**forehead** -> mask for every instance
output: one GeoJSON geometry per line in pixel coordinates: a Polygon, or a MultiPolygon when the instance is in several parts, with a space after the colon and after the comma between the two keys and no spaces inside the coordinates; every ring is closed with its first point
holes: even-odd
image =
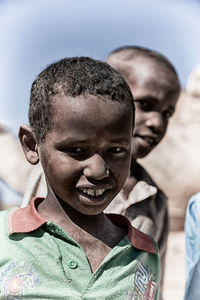
{"type": "Polygon", "coordinates": [[[89,132],[98,132],[102,135],[102,130],[112,131],[116,131],[120,130],[120,127],[125,125],[128,128],[133,126],[132,121],[133,114],[131,106],[125,102],[121,102],[113,101],[105,97],[101,98],[93,95],[80,96],[76,97],[66,96],[61,94],[54,97],[53,106],[53,118],[52,122],[54,130],[59,131],[72,130],[79,131],[81,134],[89,132]]]}
{"type": "Polygon", "coordinates": [[[133,69],[129,84],[130,84],[133,94],[137,99],[137,94],[142,92],[152,97],[159,98],[166,98],[169,94],[179,95],[179,82],[177,76],[169,69],[164,65],[158,62],[152,60],[148,58],[137,58],[132,66],[133,69]]]}

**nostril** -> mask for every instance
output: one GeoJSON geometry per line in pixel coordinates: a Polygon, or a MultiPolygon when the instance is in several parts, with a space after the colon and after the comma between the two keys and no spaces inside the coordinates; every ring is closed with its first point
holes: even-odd
{"type": "Polygon", "coordinates": [[[108,177],[109,175],[109,171],[106,167],[105,174],[106,172],[106,176],[104,177],[108,177]]]}

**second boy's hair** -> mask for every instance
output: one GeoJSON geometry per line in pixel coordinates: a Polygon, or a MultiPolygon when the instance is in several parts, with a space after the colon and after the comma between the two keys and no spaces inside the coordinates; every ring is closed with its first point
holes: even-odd
{"type": "Polygon", "coordinates": [[[131,84],[134,78],[134,72],[132,63],[138,58],[146,58],[153,62],[154,62],[164,68],[168,71],[168,73],[173,75],[175,79],[174,84],[174,90],[180,90],[180,84],[178,76],[176,70],[168,59],[160,53],[154,50],[139,46],[124,46],[117,48],[110,53],[107,59],[107,62],[113,67],[121,73],[128,82],[130,84],[131,84]]]}
{"type": "Polygon", "coordinates": [[[134,109],[133,97],[129,87],[118,71],[115,70],[106,63],[86,57],[75,57],[71,58],[66,58],[52,64],[40,73],[32,85],[31,91],[29,111],[29,122],[39,142],[45,141],[46,133],[50,131],[52,124],[52,118],[53,110],[52,108],[54,96],[62,92],[67,96],[76,97],[82,95],[93,95],[99,98],[107,98],[113,101],[126,102],[130,109],[134,109]]]}

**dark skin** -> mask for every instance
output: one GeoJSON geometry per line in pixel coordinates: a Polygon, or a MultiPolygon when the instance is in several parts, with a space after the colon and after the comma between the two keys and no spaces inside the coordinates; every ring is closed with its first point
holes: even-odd
{"type": "Polygon", "coordinates": [[[135,185],[136,185],[138,181],[137,176],[138,178],[138,172],[136,166],[135,168],[136,159],[135,161],[134,159],[133,164],[131,164],[131,170],[134,170],[134,174],[136,174],[136,176],[130,175],[129,176],[126,181],[121,191],[123,193],[124,199],[128,199],[130,193],[133,189],[135,185]]]}
{"type": "Polygon", "coordinates": [[[51,221],[55,223],[66,231],[74,240],[80,244],[84,251],[87,257],[91,267],[93,273],[100,265],[104,259],[114,246],[119,243],[126,233],[125,229],[114,224],[102,213],[98,215],[90,216],[79,213],[69,205],[65,204],[62,200],[58,200],[54,194],[49,192],[47,198],[39,205],[38,210],[39,214],[46,220],[51,221]]]}
{"type": "Polygon", "coordinates": [[[109,99],[98,99],[90,95],[86,97],[80,96],[75,99],[62,94],[55,96],[53,123],[52,129],[48,132],[44,142],[38,143],[29,126],[25,125],[20,128],[19,135],[21,143],[27,159],[31,164],[35,164],[40,160],[44,171],[48,189],[47,197],[38,207],[39,214],[47,221],[52,221],[61,227],[75,240],[81,245],[90,263],[92,272],[96,270],[110,251],[126,234],[126,230],[114,224],[104,215],[103,211],[109,204],[122,187],[128,175],[130,167],[132,124],[132,110],[124,103],[114,102],[109,99]]]}
{"type": "Polygon", "coordinates": [[[131,175],[127,180],[123,188],[124,197],[127,199],[129,194],[136,184],[140,175],[135,167],[136,159],[145,157],[160,143],[166,132],[169,120],[175,111],[176,105],[180,92],[180,88],[178,80],[174,73],[164,67],[159,63],[144,57],[139,57],[132,61],[130,63],[134,71],[131,76],[129,73],[129,78],[125,78],[128,82],[134,96],[136,109],[135,116],[135,126],[132,139],[132,146],[131,169],[135,176],[131,175]]]}

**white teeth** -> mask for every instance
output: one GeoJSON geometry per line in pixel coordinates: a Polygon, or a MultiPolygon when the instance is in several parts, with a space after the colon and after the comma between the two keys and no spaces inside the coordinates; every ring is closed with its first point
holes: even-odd
{"type": "Polygon", "coordinates": [[[93,197],[95,196],[99,196],[103,195],[103,193],[107,190],[103,189],[99,189],[95,190],[88,188],[80,188],[81,191],[85,194],[89,195],[93,197]]]}
{"type": "Polygon", "coordinates": [[[100,189],[95,191],[96,196],[98,196],[102,195],[105,191],[105,189],[100,189]]]}
{"type": "Polygon", "coordinates": [[[91,189],[88,189],[86,193],[89,195],[94,196],[95,195],[95,191],[91,189]]]}

